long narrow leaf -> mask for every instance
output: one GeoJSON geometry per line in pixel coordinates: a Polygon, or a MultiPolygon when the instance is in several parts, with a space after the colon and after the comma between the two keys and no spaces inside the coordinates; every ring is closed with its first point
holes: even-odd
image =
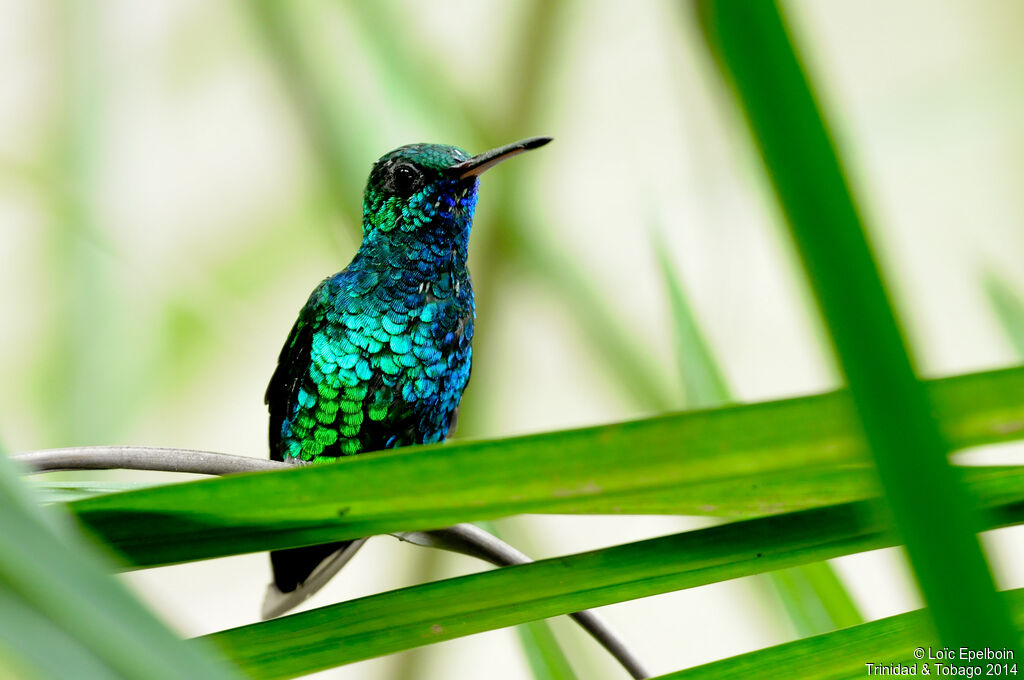
{"type": "Polygon", "coordinates": [[[704,334],[694,313],[684,286],[670,261],[667,246],[659,239],[655,240],[655,251],[668,297],[675,338],[676,352],[688,408],[700,408],[717,407],[733,401],[726,379],[705,338],[704,334]]]}
{"type": "Polygon", "coordinates": [[[68,502],[94,496],[156,486],[153,482],[109,481],[62,481],[58,482],[43,482],[31,484],[41,502],[48,503],[68,502]]]}
{"type": "MultiPolygon", "coordinates": [[[[898,675],[898,673],[882,673],[886,666],[899,665],[916,669],[915,675],[942,677],[942,672],[935,664],[945,666],[947,675],[951,675],[948,660],[935,658],[941,647],[930,618],[924,610],[915,611],[886,618],[834,632],[799,640],[658,677],[656,680],[737,680],[760,676],[769,668],[773,677],[787,678],[798,677],[804,680],[842,680],[877,675],[898,675]],[[915,649],[921,649],[925,658],[921,661],[914,654],[915,649]],[[867,664],[873,664],[878,668],[873,674],[867,664]],[[926,663],[929,673],[922,672],[926,663]]],[[[1010,606],[1017,630],[1024,630],[1024,588],[1003,593],[1003,598],[1010,606]]],[[[1018,674],[1008,672],[1011,667],[1016,667],[1018,661],[1010,660],[1004,671],[1001,660],[993,660],[1000,668],[987,674],[1014,677],[1018,674]]],[[[1017,672],[1024,672],[1024,668],[1018,667],[1017,672]]],[[[953,653],[960,655],[959,647],[953,653]]]]}
{"type": "MultiPolygon", "coordinates": [[[[896,544],[898,538],[874,502],[863,502],[729,524],[401,589],[213,634],[208,637],[244,670],[258,678],[284,678],[439,641],[603,605],[706,584],[896,544]]],[[[1011,505],[989,518],[993,525],[1024,520],[1024,505],[1011,505]]]]}
{"type": "MultiPolygon", "coordinates": [[[[878,491],[844,393],[832,394],[662,417],[620,424],[500,440],[450,444],[358,456],[330,465],[233,476],[102,496],[74,502],[69,506],[82,522],[134,566],[150,566],[404,530],[426,529],[526,512],[665,513],[751,517],[872,497],[878,491]]],[[[1024,368],[936,380],[931,387],[938,413],[952,441],[960,447],[1024,437],[1024,368]]],[[[996,469],[971,473],[1002,479],[1009,497],[1019,492],[1021,471],[996,469]]]]}
{"type": "Polygon", "coordinates": [[[917,579],[944,642],[952,646],[1018,645],[1019,639],[999,598],[977,537],[978,519],[946,460],[948,449],[916,375],[872,254],[859,213],[809,81],[775,1],[751,3],[735,0],[706,0],[699,4],[705,36],[732,80],[815,293],[883,483],[887,499],[899,525],[917,579]]]}
{"type": "Polygon", "coordinates": [[[163,626],[106,572],[90,548],[65,525],[56,508],[34,508],[5,455],[0,454],[0,637],[14,644],[5,654],[17,656],[22,667],[54,677],[137,678],[141,680],[188,677],[199,678],[224,678],[237,677],[208,654],[208,648],[184,644],[163,626]]]}
{"type": "Polygon", "coordinates": [[[1019,357],[1024,358],[1024,303],[1019,295],[1006,280],[991,271],[984,279],[984,288],[988,298],[1007,337],[1019,357]]]}
{"type": "Polygon", "coordinates": [[[553,631],[546,621],[540,620],[525,623],[516,627],[516,631],[527,658],[533,677],[537,680],[575,680],[576,676],[565,654],[554,635],[553,631]]]}

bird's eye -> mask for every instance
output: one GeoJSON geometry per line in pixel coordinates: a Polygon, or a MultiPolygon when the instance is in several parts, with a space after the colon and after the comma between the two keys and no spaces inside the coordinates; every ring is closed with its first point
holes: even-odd
{"type": "Polygon", "coordinates": [[[399,196],[404,197],[411,195],[420,183],[421,175],[420,171],[413,165],[406,163],[400,163],[394,167],[391,173],[391,187],[394,193],[399,196]]]}

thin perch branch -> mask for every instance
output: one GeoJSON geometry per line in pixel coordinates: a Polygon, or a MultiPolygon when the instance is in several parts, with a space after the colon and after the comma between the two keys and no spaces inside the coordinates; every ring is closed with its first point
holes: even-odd
{"type": "MultiPolygon", "coordinates": [[[[182,449],[124,446],[95,446],[44,450],[17,454],[12,459],[38,472],[91,469],[123,469],[180,472],[214,475],[285,469],[293,466],[283,462],[212,452],[182,449]]],[[[416,545],[469,555],[500,567],[529,563],[531,559],[513,547],[474,525],[460,524],[448,528],[431,531],[399,532],[391,534],[400,540],[416,545]]],[[[652,677],[639,660],[603,619],[593,611],[586,610],[569,615],[593,637],[637,680],[652,677]]]]}
{"type": "Polygon", "coordinates": [[[191,473],[211,475],[217,475],[289,468],[289,464],[271,460],[196,450],[150,447],[122,446],[92,446],[42,450],[13,455],[13,459],[38,472],[96,469],[124,469],[191,473]]]}

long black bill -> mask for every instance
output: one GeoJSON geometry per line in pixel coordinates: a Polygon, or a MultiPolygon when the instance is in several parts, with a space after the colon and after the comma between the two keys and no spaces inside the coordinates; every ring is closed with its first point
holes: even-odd
{"type": "Polygon", "coordinates": [[[477,176],[505,160],[526,151],[536,149],[552,141],[552,137],[533,137],[491,150],[480,154],[446,169],[446,172],[461,179],[477,176]]]}

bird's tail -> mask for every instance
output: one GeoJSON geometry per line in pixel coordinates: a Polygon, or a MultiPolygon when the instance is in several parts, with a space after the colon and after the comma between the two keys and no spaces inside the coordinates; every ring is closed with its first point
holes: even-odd
{"type": "Polygon", "coordinates": [[[262,607],[261,615],[264,620],[282,615],[300,604],[318,591],[350,560],[367,540],[362,539],[274,551],[270,555],[274,579],[268,586],[262,607]]]}

